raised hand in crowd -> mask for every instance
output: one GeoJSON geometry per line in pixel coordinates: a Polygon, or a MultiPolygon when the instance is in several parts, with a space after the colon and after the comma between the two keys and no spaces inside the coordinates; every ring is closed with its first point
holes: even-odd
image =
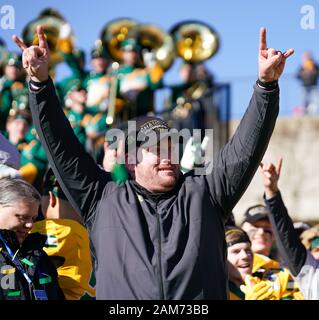
{"type": "Polygon", "coordinates": [[[262,162],[260,165],[261,173],[262,175],[264,188],[265,190],[265,194],[267,199],[271,198],[277,194],[279,190],[278,187],[278,183],[280,176],[282,164],[283,159],[281,157],[278,162],[277,166],[276,166],[272,163],[263,164],[262,162]]]}
{"type": "Polygon", "coordinates": [[[24,43],[22,39],[15,35],[13,35],[12,39],[20,48],[23,52],[22,57],[23,68],[24,67],[31,80],[37,82],[42,82],[47,80],[49,76],[48,65],[49,67],[49,49],[44,32],[42,26],[37,26],[37,33],[39,40],[39,45],[33,45],[29,47],[24,43]]]}

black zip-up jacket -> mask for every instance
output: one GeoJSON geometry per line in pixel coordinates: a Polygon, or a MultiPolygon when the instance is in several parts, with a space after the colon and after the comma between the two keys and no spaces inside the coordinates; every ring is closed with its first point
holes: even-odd
{"type": "Polygon", "coordinates": [[[181,178],[173,191],[162,194],[152,194],[130,179],[120,186],[111,180],[111,175],[100,169],[85,151],[74,135],[70,125],[65,117],[55,94],[53,83],[50,79],[47,84],[41,86],[40,90],[30,92],[30,104],[36,128],[53,170],[70,202],[81,215],[88,228],[94,248],[96,261],[97,299],[227,299],[227,270],[225,264],[226,253],[224,235],[224,222],[227,218],[249,184],[257,168],[266,149],[274,127],[279,108],[279,88],[267,91],[256,86],[249,107],[234,136],[220,152],[215,160],[212,174],[197,176],[191,172],[181,178]]]}
{"type": "Polygon", "coordinates": [[[5,242],[5,245],[0,239],[0,266],[1,272],[0,300],[35,300],[34,289],[39,290],[44,290],[48,300],[65,300],[64,295],[58,283],[58,277],[56,269],[43,249],[46,241],[46,237],[37,233],[29,234],[20,248],[15,232],[8,230],[0,230],[1,235],[5,242]],[[20,271],[16,264],[12,262],[12,259],[6,248],[6,244],[14,254],[18,251],[16,257],[20,262],[22,267],[20,271]],[[22,271],[26,273],[32,281],[32,285],[29,285],[27,281],[23,275],[22,271]]]}

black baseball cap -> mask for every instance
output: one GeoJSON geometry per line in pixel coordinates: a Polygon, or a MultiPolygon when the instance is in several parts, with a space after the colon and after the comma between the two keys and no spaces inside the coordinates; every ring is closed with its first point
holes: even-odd
{"type": "Polygon", "coordinates": [[[263,205],[257,204],[259,205],[252,206],[248,208],[244,214],[244,222],[254,223],[261,220],[269,220],[269,212],[265,206],[263,205]]]}
{"type": "Polygon", "coordinates": [[[178,132],[173,132],[167,123],[163,120],[159,118],[151,116],[143,116],[136,118],[132,119],[131,121],[135,121],[136,127],[132,128],[128,125],[126,139],[125,143],[126,147],[130,147],[132,145],[136,144],[137,148],[143,144],[146,146],[151,146],[157,144],[161,140],[167,137],[171,137],[178,132]]]}

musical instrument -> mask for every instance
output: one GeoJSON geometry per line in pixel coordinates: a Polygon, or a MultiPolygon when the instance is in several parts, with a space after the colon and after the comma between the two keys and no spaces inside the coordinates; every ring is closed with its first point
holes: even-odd
{"type": "MultiPolygon", "coordinates": [[[[212,85],[212,81],[209,74],[202,63],[216,54],[219,48],[219,38],[214,29],[205,23],[193,20],[187,20],[178,23],[171,28],[170,33],[174,41],[177,55],[185,62],[182,68],[185,68],[183,72],[187,74],[185,81],[185,88],[179,89],[172,94],[172,96],[176,95],[179,90],[180,92],[175,101],[171,101],[174,107],[169,116],[171,121],[185,119],[190,116],[191,112],[199,112],[201,105],[200,99],[205,97],[212,85]],[[199,73],[204,72],[204,76],[199,73]]],[[[176,90],[173,86],[172,90],[176,90]]]]}
{"type": "Polygon", "coordinates": [[[182,58],[185,62],[192,63],[202,62],[210,58],[217,53],[220,44],[219,38],[215,30],[211,27],[205,23],[193,20],[188,21],[184,21],[180,22],[171,28],[170,33],[175,41],[177,55],[182,58]]]}
{"type": "Polygon", "coordinates": [[[120,19],[115,19],[106,24],[103,28],[100,34],[100,37],[102,44],[112,59],[117,62],[120,62],[122,58],[121,43],[128,38],[128,35],[130,31],[134,26],[138,25],[138,22],[132,19],[128,18],[118,18],[120,19]]]}
{"type": "Polygon", "coordinates": [[[24,28],[22,32],[22,37],[27,46],[38,45],[39,41],[36,32],[36,28],[38,25],[42,25],[48,44],[50,51],[50,70],[57,64],[64,60],[63,55],[65,53],[71,53],[74,47],[75,38],[70,26],[63,16],[57,11],[51,8],[47,8],[40,13],[39,16],[27,24],[24,28]]]}
{"type": "Polygon", "coordinates": [[[116,101],[117,85],[118,81],[117,80],[117,73],[119,66],[118,62],[113,62],[111,68],[112,66],[113,74],[111,80],[110,90],[109,97],[108,110],[106,120],[106,124],[110,126],[112,125],[115,119],[116,107],[116,101]]]}
{"type": "Polygon", "coordinates": [[[139,24],[131,29],[129,36],[135,39],[141,48],[141,52],[153,52],[156,63],[166,72],[171,66],[176,56],[175,45],[172,36],[157,26],[152,24],[139,24]]]}

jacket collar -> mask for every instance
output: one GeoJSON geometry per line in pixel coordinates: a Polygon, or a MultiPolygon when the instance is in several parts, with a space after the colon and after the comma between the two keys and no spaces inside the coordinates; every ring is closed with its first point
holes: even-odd
{"type": "Polygon", "coordinates": [[[184,180],[183,174],[181,173],[179,178],[175,186],[171,191],[159,193],[152,192],[146,189],[139,184],[134,180],[131,180],[131,184],[134,190],[145,198],[150,200],[154,202],[159,202],[160,200],[167,199],[177,194],[178,191],[184,180]]]}

